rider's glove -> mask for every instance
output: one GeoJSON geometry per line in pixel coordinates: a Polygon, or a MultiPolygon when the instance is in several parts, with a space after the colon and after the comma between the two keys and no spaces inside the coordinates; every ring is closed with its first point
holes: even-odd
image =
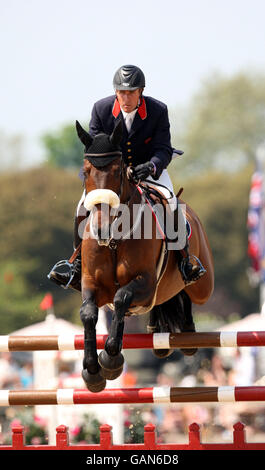
{"type": "Polygon", "coordinates": [[[155,169],[155,164],[152,162],[148,162],[141,164],[137,165],[134,169],[134,176],[136,179],[141,181],[144,180],[150,176],[154,176],[156,168],[155,169]]]}

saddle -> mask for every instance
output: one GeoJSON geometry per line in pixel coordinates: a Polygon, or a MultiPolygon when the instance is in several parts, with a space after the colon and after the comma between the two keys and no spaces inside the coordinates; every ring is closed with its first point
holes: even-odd
{"type": "MultiPolygon", "coordinates": [[[[168,204],[168,200],[162,192],[155,188],[141,183],[138,187],[139,192],[145,197],[146,203],[150,208],[153,214],[156,221],[157,227],[162,237],[166,242],[170,241],[168,238],[166,229],[165,225],[166,215],[166,211],[171,212],[168,204]],[[163,207],[163,214],[158,208],[160,203],[160,207],[163,207]]],[[[192,232],[191,226],[188,220],[186,220],[186,234],[188,239],[190,239],[192,232]]],[[[181,187],[176,196],[177,202],[177,210],[180,210],[178,200],[183,191],[181,187]]]]}
{"type": "MultiPolygon", "coordinates": [[[[160,255],[157,265],[156,271],[157,279],[156,290],[154,296],[150,305],[145,307],[139,306],[130,308],[126,314],[126,316],[136,315],[148,313],[152,310],[155,304],[159,284],[166,270],[169,256],[168,247],[168,242],[170,241],[167,236],[165,224],[166,218],[166,211],[171,212],[166,197],[159,190],[142,183],[137,186],[139,192],[144,199],[147,206],[151,211],[156,223],[157,229],[162,240],[160,255]],[[163,212],[161,212],[161,208],[163,208],[163,212]]],[[[186,223],[187,236],[191,237],[191,227],[188,221],[186,223]]],[[[179,197],[183,190],[182,187],[176,196],[179,197]]],[[[113,305],[109,303],[109,307],[113,310],[113,305]]],[[[172,221],[175,219],[172,216],[172,221]]]]}

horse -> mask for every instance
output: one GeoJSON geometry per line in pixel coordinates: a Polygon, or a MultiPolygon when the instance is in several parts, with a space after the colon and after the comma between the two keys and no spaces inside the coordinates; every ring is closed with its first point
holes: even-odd
{"type": "MultiPolygon", "coordinates": [[[[141,238],[126,235],[116,239],[113,235],[119,209],[122,205],[127,209],[129,216],[129,234],[132,236],[134,220],[132,216],[134,206],[138,208],[137,216],[138,222],[143,216],[142,208],[148,206],[138,183],[131,177],[132,169],[125,164],[119,146],[122,136],[122,122],[117,124],[111,135],[99,134],[93,138],[76,120],[77,135],[85,147],[83,169],[86,194],[84,204],[89,216],[85,218],[82,230],[81,258],[82,262],[81,288],[82,302],[80,317],[84,327],[84,354],[82,376],[86,386],[91,392],[99,392],[105,388],[107,380],[113,380],[122,373],[124,360],[121,351],[125,316],[150,313],[149,331],[195,331],[192,315],[192,304],[204,304],[212,294],[214,283],[214,270],[212,253],[206,233],[199,218],[189,205],[186,205],[186,217],[191,227],[192,235],[189,241],[190,252],[200,259],[206,271],[202,278],[190,285],[186,285],[178,267],[176,250],[165,250],[165,240],[157,235],[157,222],[153,216],[150,223],[151,236],[146,240],[141,227],[141,238]],[[98,356],[96,341],[96,325],[98,317],[98,308],[108,304],[113,311],[108,337],[103,350],[98,356]]],[[[170,350],[156,351],[158,356],[165,357],[170,354],[170,350]]],[[[193,354],[196,350],[183,350],[184,354],[193,354]]]]}

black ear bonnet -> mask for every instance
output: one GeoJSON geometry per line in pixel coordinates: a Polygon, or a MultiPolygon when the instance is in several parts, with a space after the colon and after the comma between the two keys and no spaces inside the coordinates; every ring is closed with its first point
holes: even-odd
{"type": "Polygon", "coordinates": [[[105,167],[118,157],[122,155],[121,150],[119,145],[114,145],[108,135],[101,133],[95,136],[91,145],[87,148],[86,148],[84,156],[87,159],[97,168],[105,167]]]}

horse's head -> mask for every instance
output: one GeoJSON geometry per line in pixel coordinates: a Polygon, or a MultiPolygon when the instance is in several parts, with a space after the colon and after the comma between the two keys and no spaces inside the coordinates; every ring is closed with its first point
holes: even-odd
{"type": "Polygon", "coordinates": [[[106,234],[115,216],[115,211],[120,205],[120,198],[123,192],[127,178],[126,177],[126,167],[122,158],[122,153],[120,148],[120,144],[122,137],[122,121],[118,122],[113,132],[110,136],[103,133],[98,134],[94,138],[87,132],[82,127],[78,121],[76,121],[76,127],[79,138],[85,147],[83,173],[84,171],[85,185],[87,195],[84,204],[85,208],[92,213],[92,218],[91,225],[92,231],[99,244],[107,245],[106,234]]]}
{"type": "Polygon", "coordinates": [[[122,154],[120,148],[120,144],[122,137],[122,121],[118,122],[113,132],[110,136],[103,133],[98,134],[93,139],[82,127],[78,121],[76,121],[76,127],[79,138],[85,147],[83,172],[84,170],[86,192],[90,194],[91,204],[93,204],[93,194],[91,194],[93,190],[102,190],[101,193],[97,191],[101,198],[100,202],[105,203],[104,199],[107,193],[106,190],[113,191],[119,195],[120,189],[120,178],[122,154]]]}

